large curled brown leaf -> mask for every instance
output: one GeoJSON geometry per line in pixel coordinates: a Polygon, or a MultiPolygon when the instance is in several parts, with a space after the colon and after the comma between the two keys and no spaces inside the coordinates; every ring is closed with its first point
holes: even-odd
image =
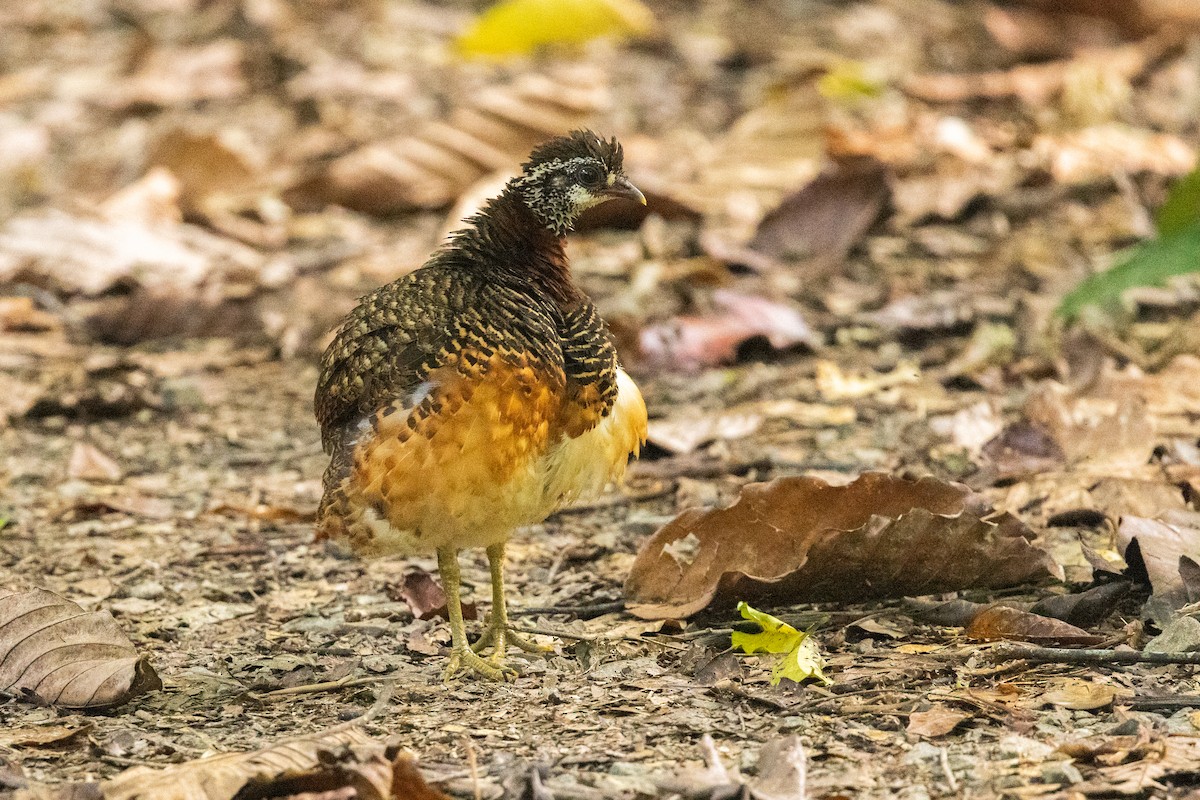
{"type": "Polygon", "coordinates": [[[118,705],[141,693],[162,688],[161,681],[146,659],[139,654],[108,612],[86,612],[75,604],[44,589],[18,593],[0,591],[0,691],[26,694],[52,705],[71,708],[102,708],[118,705]]]}
{"type": "Polygon", "coordinates": [[[624,587],[630,612],[646,618],[686,617],[703,609],[715,600],[785,598],[791,602],[848,601],[937,593],[966,588],[997,588],[1061,575],[1061,570],[1046,553],[1030,544],[1025,526],[1009,514],[982,515],[970,507],[966,488],[927,477],[913,482],[881,473],[866,473],[847,486],[835,487],[813,477],[789,477],[745,487],[738,501],[727,509],[686,511],[652,536],[639,553],[624,587]]]}
{"type": "Polygon", "coordinates": [[[236,797],[277,797],[312,793],[318,795],[352,787],[355,793],[344,796],[365,800],[448,800],[446,795],[426,785],[412,760],[352,726],[285,740],[258,751],[221,754],[160,769],[136,766],[103,783],[56,786],[33,786],[16,794],[15,800],[74,800],[80,797],[102,797],[106,800],[133,800],[146,797],[158,800],[232,800],[236,797]]]}

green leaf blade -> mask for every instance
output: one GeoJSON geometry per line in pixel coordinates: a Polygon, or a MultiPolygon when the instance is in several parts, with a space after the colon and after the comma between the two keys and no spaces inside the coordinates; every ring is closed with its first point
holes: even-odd
{"type": "Polygon", "coordinates": [[[1078,317],[1086,308],[1095,307],[1108,314],[1119,308],[1123,296],[1128,290],[1139,287],[1164,285],[1170,278],[1200,271],[1200,220],[1179,232],[1146,242],[1124,253],[1116,265],[1108,270],[1088,277],[1063,299],[1055,313],[1069,322],[1078,317]]]}

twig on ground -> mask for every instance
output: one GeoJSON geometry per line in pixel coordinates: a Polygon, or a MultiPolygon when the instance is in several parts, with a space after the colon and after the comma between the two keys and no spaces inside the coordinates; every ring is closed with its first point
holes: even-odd
{"type": "Polygon", "coordinates": [[[788,704],[767,696],[752,693],[730,680],[726,679],[717,682],[711,686],[706,687],[710,692],[727,693],[777,711],[790,711],[795,707],[796,703],[788,704]]]}
{"type": "Polygon", "coordinates": [[[1047,663],[1080,664],[1134,664],[1138,663],[1200,665],[1200,652],[1174,653],[1141,652],[1120,650],[1052,648],[1020,645],[1004,645],[985,654],[991,660],[1020,660],[1047,663]]]}
{"type": "Polygon", "coordinates": [[[656,644],[667,649],[680,650],[687,650],[685,646],[674,643],[670,643],[658,640],[658,637],[645,637],[625,635],[613,637],[602,635],[588,635],[548,629],[537,627],[519,627],[514,626],[513,630],[519,633],[539,635],[585,642],[589,643],[625,641],[647,644],[656,644]]]}
{"type": "MultiPolygon", "coordinates": [[[[319,693],[338,690],[343,688],[375,684],[384,681],[394,681],[395,677],[382,676],[367,677],[352,679],[342,679],[315,683],[275,690],[260,694],[251,692],[248,696],[252,699],[262,701],[287,696],[319,693]]],[[[381,696],[390,696],[392,687],[389,686],[381,696]]]]}
{"type": "Polygon", "coordinates": [[[948,750],[943,746],[940,750],[939,759],[942,770],[947,782],[951,793],[955,795],[958,791],[958,785],[949,764],[948,757],[948,750]]]}
{"type": "Polygon", "coordinates": [[[543,614],[556,614],[573,615],[582,619],[588,619],[605,614],[618,612],[625,609],[625,600],[616,600],[599,603],[579,605],[568,605],[541,607],[533,607],[509,610],[509,616],[527,616],[543,614]]]}
{"type": "Polygon", "coordinates": [[[1118,705],[1127,706],[1134,710],[1176,710],[1186,708],[1200,708],[1200,695],[1177,695],[1160,697],[1146,696],[1136,696],[1132,698],[1119,700],[1118,705]]]}

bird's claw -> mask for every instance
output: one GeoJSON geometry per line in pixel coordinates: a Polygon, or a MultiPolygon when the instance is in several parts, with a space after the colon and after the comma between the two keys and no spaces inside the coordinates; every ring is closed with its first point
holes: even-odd
{"type": "Polygon", "coordinates": [[[484,631],[476,642],[471,645],[471,650],[476,653],[480,653],[491,645],[494,651],[488,660],[502,661],[508,644],[511,644],[526,652],[538,654],[546,654],[554,652],[553,646],[540,644],[517,632],[510,626],[504,625],[500,626],[489,625],[484,631]]]}
{"type": "Polygon", "coordinates": [[[464,648],[454,648],[443,674],[443,682],[447,682],[464,668],[490,680],[504,682],[514,680],[518,675],[517,670],[509,665],[501,663],[490,658],[484,659],[470,649],[464,648]]]}

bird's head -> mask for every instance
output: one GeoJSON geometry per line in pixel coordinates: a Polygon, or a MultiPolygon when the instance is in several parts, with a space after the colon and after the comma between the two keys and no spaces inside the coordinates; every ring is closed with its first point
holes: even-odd
{"type": "Polygon", "coordinates": [[[590,131],[575,131],[568,136],[553,139],[537,147],[523,166],[523,172],[511,184],[523,201],[547,228],[561,236],[570,230],[582,212],[609,199],[623,198],[646,204],[645,196],[623,174],[623,151],[616,139],[605,140],[590,131]]]}

